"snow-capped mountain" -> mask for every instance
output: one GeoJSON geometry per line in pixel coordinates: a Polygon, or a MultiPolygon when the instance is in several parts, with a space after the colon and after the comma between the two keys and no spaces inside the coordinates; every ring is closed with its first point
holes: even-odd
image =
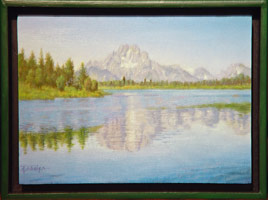
{"type": "Polygon", "coordinates": [[[161,65],[155,61],[151,60],[147,52],[143,51],[136,45],[130,45],[126,44],[121,46],[115,51],[114,51],[103,60],[101,61],[90,61],[86,64],[86,68],[88,73],[90,77],[99,81],[122,80],[123,75],[126,79],[130,79],[139,82],[145,79],[155,81],[166,81],[197,82],[195,81],[209,80],[234,77],[242,73],[247,76],[251,76],[251,69],[242,64],[236,64],[231,66],[224,71],[219,75],[217,77],[212,75],[211,73],[204,68],[197,68],[191,73],[184,69],[178,65],[161,65]]]}
{"type": "Polygon", "coordinates": [[[145,77],[148,80],[159,81],[163,80],[189,82],[198,81],[198,79],[177,65],[167,66],[161,65],[154,61],[150,59],[148,53],[140,50],[140,48],[136,45],[126,45],[119,46],[118,50],[113,52],[109,55],[102,61],[88,62],[86,66],[88,74],[93,78],[100,81],[117,80],[121,80],[124,75],[126,79],[130,79],[136,81],[143,81],[145,77]]]}
{"type": "Polygon", "coordinates": [[[197,78],[202,81],[203,80],[212,80],[216,78],[208,71],[204,68],[202,67],[199,68],[195,69],[192,75],[196,77],[197,78]]]}
{"type": "Polygon", "coordinates": [[[245,66],[244,64],[239,63],[235,64],[234,64],[229,67],[224,71],[223,70],[219,76],[219,78],[230,78],[238,76],[240,74],[245,74],[243,75],[251,77],[251,70],[250,68],[245,66]]]}

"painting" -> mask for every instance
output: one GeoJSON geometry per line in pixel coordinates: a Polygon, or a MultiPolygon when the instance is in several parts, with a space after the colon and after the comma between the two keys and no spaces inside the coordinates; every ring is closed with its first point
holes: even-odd
{"type": "Polygon", "coordinates": [[[252,184],[251,82],[252,66],[252,17],[248,16],[26,16],[20,15],[17,20],[18,40],[19,135],[19,184],[91,184],[114,183],[198,183],[221,184],[252,184]]]}

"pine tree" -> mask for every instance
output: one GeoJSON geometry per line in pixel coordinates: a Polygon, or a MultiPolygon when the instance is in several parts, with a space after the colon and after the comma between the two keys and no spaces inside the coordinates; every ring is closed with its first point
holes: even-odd
{"type": "Polygon", "coordinates": [[[34,85],[39,88],[43,85],[43,73],[40,67],[38,67],[36,71],[34,82],[34,85]]]}
{"type": "Polygon", "coordinates": [[[123,84],[124,86],[126,81],[125,76],[123,76],[122,80],[123,82],[123,84]]]}
{"type": "Polygon", "coordinates": [[[44,71],[45,65],[44,60],[43,51],[41,48],[40,51],[39,63],[38,63],[40,68],[41,68],[42,71],[44,71]]]}
{"type": "Polygon", "coordinates": [[[52,56],[48,53],[46,54],[45,63],[45,75],[46,73],[45,79],[46,85],[53,86],[57,85],[56,84],[56,81],[54,75],[54,62],[52,56]]]}
{"type": "Polygon", "coordinates": [[[84,87],[86,90],[87,91],[91,91],[92,83],[90,77],[88,77],[84,82],[84,87]]]}
{"type": "Polygon", "coordinates": [[[84,83],[88,76],[86,70],[85,66],[84,68],[84,64],[82,61],[81,66],[79,72],[78,79],[80,86],[83,87],[84,83]]]}
{"type": "Polygon", "coordinates": [[[25,56],[24,49],[21,49],[21,51],[18,55],[18,76],[20,81],[25,81],[28,73],[27,64],[27,60],[26,62],[25,56]]]}
{"type": "Polygon", "coordinates": [[[71,86],[73,85],[74,77],[74,69],[73,60],[72,62],[71,58],[70,58],[66,61],[64,69],[64,73],[66,80],[66,84],[67,86],[71,86]]]}
{"type": "Polygon", "coordinates": [[[26,82],[31,86],[35,86],[35,70],[34,69],[30,69],[28,73],[26,78],[26,82]]]}
{"type": "Polygon", "coordinates": [[[56,81],[57,88],[61,91],[63,91],[65,86],[65,79],[63,75],[62,75],[58,77],[56,81]]]}
{"type": "Polygon", "coordinates": [[[62,73],[63,70],[61,68],[57,62],[55,69],[56,78],[57,77],[59,77],[62,73]]]}
{"type": "Polygon", "coordinates": [[[92,81],[91,91],[93,91],[93,92],[98,90],[98,82],[95,80],[92,81]]]}
{"type": "Polygon", "coordinates": [[[33,51],[32,51],[30,56],[27,62],[27,67],[28,71],[26,79],[26,82],[32,86],[36,86],[35,84],[35,80],[36,70],[37,66],[35,56],[33,51]]]}
{"type": "Polygon", "coordinates": [[[31,50],[31,54],[27,62],[27,67],[28,65],[27,69],[28,67],[28,73],[30,70],[34,70],[35,72],[37,65],[37,64],[34,52],[32,51],[31,50]]]}
{"type": "Polygon", "coordinates": [[[36,77],[36,82],[37,86],[38,85],[37,87],[42,87],[40,86],[45,85],[45,67],[43,53],[42,49],[40,49],[40,54],[37,68],[38,72],[37,74],[36,72],[36,76],[37,76],[38,73],[38,77],[36,77]]]}

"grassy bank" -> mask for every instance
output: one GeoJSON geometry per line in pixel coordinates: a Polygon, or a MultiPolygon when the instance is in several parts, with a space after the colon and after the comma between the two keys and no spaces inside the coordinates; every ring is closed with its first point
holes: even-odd
{"type": "Polygon", "coordinates": [[[181,90],[194,89],[233,89],[240,90],[247,89],[251,89],[251,84],[244,84],[242,85],[216,85],[211,86],[207,85],[196,85],[198,86],[190,85],[183,85],[177,86],[169,85],[159,86],[141,85],[135,85],[117,86],[100,86],[99,88],[103,90],[115,89],[118,90],[128,90],[147,89],[177,89],[181,90]]]}
{"type": "Polygon", "coordinates": [[[219,110],[224,109],[231,109],[243,114],[247,114],[250,113],[251,109],[251,103],[247,102],[242,102],[244,103],[222,103],[204,104],[188,106],[178,106],[177,109],[188,108],[206,108],[211,107],[219,109],[219,110]]]}
{"type": "Polygon", "coordinates": [[[82,97],[80,98],[93,97],[104,97],[102,96],[110,94],[101,90],[100,90],[93,92],[89,92],[83,89],[84,90],[77,90],[76,88],[72,87],[65,87],[64,91],[61,91],[56,88],[48,87],[49,86],[44,86],[40,88],[33,88],[26,84],[21,84],[20,82],[19,87],[19,100],[32,100],[39,99],[46,100],[58,98],[73,98],[78,97],[76,98],[82,97]]]}
{"type": "Polygon", "coordinates": [[[167,85],[161,86],[139,85],[114,86],[100,86],[98,91],[92,92],[86,91],[85,89],[81,90],[77,90],[76,88],[72,87],[65,87],[63,92],[56,88],[45,86],[40,87],[42,88],[35,88],[23,83],[19,83],[19,100],[33,100],[37,99],[48,100],[58,98],[75,98],[98,97],[102,97],[109,94],[109,93],[102,90],[110,90],[114,89],[119,90],[135,90],[158,89],[164,89],[162,90],[169,89],[179,90],[198,89],[237,89],[235,90],[251,89],[251,84],[237,85],[219,85],[215,86],[203,85],[194,86],[194,85],[179,86],[167,85]]]}

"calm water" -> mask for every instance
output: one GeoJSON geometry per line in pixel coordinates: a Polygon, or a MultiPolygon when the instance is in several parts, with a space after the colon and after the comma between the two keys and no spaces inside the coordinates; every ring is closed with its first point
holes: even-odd
{"type": "Polygon", "coordinates": [[[110,95],[103,98],[81,98],[46,100],[19,101],[19,128],[21,132],[20,136],[19,161],[20,168],[18,181],[22,184],[80,183],[251,183],[251,113],[243,112],[230,108],[220,109],[210,106],[195,109],[193,105],[202,104],[251,102],[251,90],[117,90],[112,90],[110,95]]]}

